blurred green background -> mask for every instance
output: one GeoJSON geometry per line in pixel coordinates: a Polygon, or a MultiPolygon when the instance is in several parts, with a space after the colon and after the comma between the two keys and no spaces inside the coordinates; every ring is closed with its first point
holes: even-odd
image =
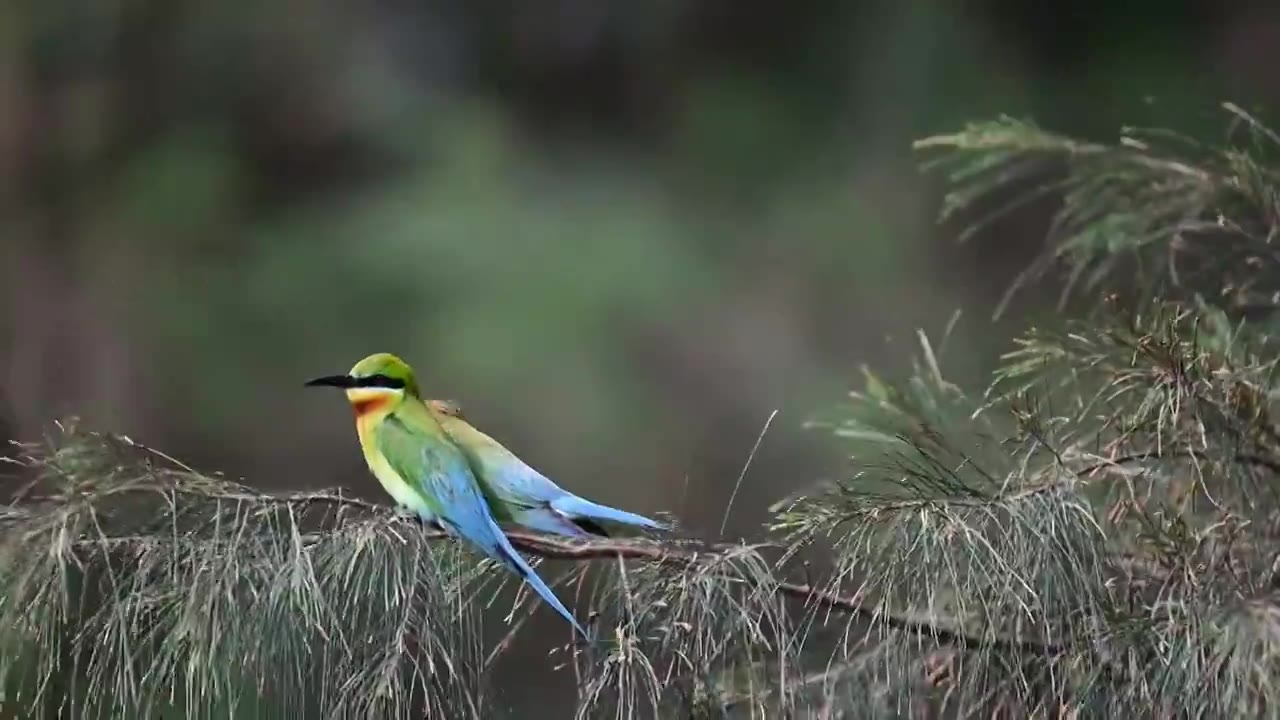
{"type": "Polygon", "coordinates": [[[302,389],[305,378],[343,371],[367,352],[394,351],[415,364],[430,395],[459,399],[472,419],[571,490],[640,512],[669,511],[694,535],[715,536],[740,470],[770,411],[780,411],[737,497],[728,535],[756,534],[767,503],[839,469],[823,438],[799,428],[809,413],[840,400],[864,361],[890,372],[907,357],[916,328],[939,335],[957,308],[965,311],[943,358],[958,379],[979,381],[1015,329],[1052,314],[1052,288],[1025,294],[1004,321],[990,323],[993,304],[1036,250],[1049,206],[1031,209],[963,247],[954,243],[955,227],[938,226],[939,179],[920,174],[910,141],[1007,112],[1065,132],[1110,139],[1123,123],[1174,125],[1194,133],[1220,133],[1219,100],[1272,108],[1280,94],[1280,9],[1272,2],[806,2],[565,0],[534,2],[280,0],[276,2],[16,0],[0,5],[0,437],[32,439],[55,417],[77,413],[95,428],[125,433],[196,465],[270,487],[343,486],[379,498],[357,451],[349,411],[335,394],[302,389]]]}

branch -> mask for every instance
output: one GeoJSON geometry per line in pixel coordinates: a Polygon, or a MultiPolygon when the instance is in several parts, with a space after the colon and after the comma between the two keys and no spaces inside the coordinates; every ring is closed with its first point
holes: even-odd
{"type": "MultiPolygon", "coordinates": [[[[1169,451],[1147,451],[1128,454],[1108,459],[1106,458],[1075,471],[1079,477],[1089,477],[1102,469],[1140,462],[1147,460],[1185,457],[1201,461],[1206,461],[1214,459],[1208,453],[1192,448],[1176,448],[1169,451]]],[[[1261,467],[1280,475],[1280,461],[1255,453],[1242,452],[1234,455],[1233,459],[1240,464],[1261,467]]]]}
{"type": "MultiPolygon", "coordinates": [[[[809,584],[785,583],[775,585],[777,594],[863,618],[869,621],[914,634],[928,636],[947,644],[977,646],[1050,656],[1061,654],[1063,650],[1060,646],[1036,641],[981,637],[941,626],[925,620],[890,614],[866,607],[857,596],[842,595],[820,590],[809,584]]],[[[693,566],[700,556],[738,547],[731,545],[711,545],[702,550],[693,550],[669,544],[643,540],[594,539],[585,541],[559,539],[553,536],[511,530],[507,535],[514,547],[543,558],[576,561],[617,558],[644,561],[656,564],[674,564],[685,567],[693,566]]]]}
{"type": "MultiPolygon", "coordinates": [[[[578,562],[606,559],[636,560],[652,564],[690,568],[706,557],[720,555],[733,550],[779,547],[770,543],[743,545],[676,540],[660,542],[642,538],[616,539],[612,538],[572,539],[518,530],[507,530],[506,535],[515,548],[540,558],[578,562]]],[[[857,595],[844,595],[821,590],[810,584],[780,582],[773,587],[777,595],[802,601],[807,605],[826,608],[905,632],[928,637],[945,644],[1010,651],[1053,657],[1065,652],[1061,645],[1037,641],[980,636],[936,624],[928,620],[890,613],[866,606],[857,595]]],[[[296,510],[315,504],[327,504],[341,509],[352,508],[417,524],[427,540],[445,540],[451,537],[438,527],[424,527],[387,506],[333,492],[318,492],[283,495],[259,494],[251,492],[199,493],[211,499],[250,503],[283,505],[296,510]]],[[[79,540],[74,545],[85,548],[126,547],[158,542],[140,535],[79,540]]],[[[307,533],[302,536],[305,542],[322,539],[323,533],[307,533]]]]}

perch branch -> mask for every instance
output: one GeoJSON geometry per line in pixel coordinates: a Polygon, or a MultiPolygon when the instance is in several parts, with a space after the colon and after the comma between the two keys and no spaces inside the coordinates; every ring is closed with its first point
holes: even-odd
{"type": "MultiPolygon", "coordinates": [[[[1176,448],[1172,450],[1138,452],[1101,460],[1077,470],[1076,474],[1081,477],[1090,477],[1102,469],[1121,466],[1156,459],[1175,459],[1182,457],[1203,461],[1209,461],[1213,459],[1210,454],[1193,448],[1176,448]]],[[[1234,455],[1234,460],[1243,465],[1249,465],[1264,468],[1280,475],[1280,461],[1257,453],[1242,452],[1234,455]]]]}
{"type": "MultiPolygon", "coordinates": [[[[775,591],[780,595],[863,618],[869,621],[914,634],[932,637],[942,643],[978,646],[1052,656],[1063,652],[1060,646],[1036,641],[980,637],[937,625],[928,621],[890,614],[866,607],[856,595],[843,595],[821,590],[809,584],[782,582],[775,585],[775,591]]],[[[731,546],[715,545],[696,550],[669,544],[638,540],[595,539],[584,541],[564,540],[556,537],[520,531],[509,531],[508,537],[516,548],[542,558],[576,561],[621,558],[659,564],[675,564],[687,567],[697,562],[699,556],[717,552],[731,546]]]]}
{"type": "MultiPolygon", "coordinates": [[[[531,555],[546,559],[582,562],[605,559],[620,559],[687,568],[696,565],[698,560],[743,547],[735,544],[711,544],[694,541],[656,541],[645,539],[592,538],[587,540],[571,539],[517,530],[509,530],[506,534],[514,547],[531,555]]],[[[930,637],[943,644],[981,647],[1053,657],[1065,651],[1061,645],[1041,641],[981,636],[942,626],[928,620],[893,614],[868,606],[856,595],[846,595],[824,590],[807,583],[779,582],[773,588],[778,595],[866,620],[870,623],[917,635],[930,637]]],[[[246,492],[194,492],[207,499],[249,503],[284,505],[297,510],[316,505],[328,505],[342,510],[350,508],[374,514],[388,515],[412,522],[387,506],[333,492],[315,492],[286,495],[261,494],[246,492]]],[[[86,548],[130,546],[154,541],[139,536],[84,539],[76,544],[86,548]]],[[[425,527],[420,530],[428,540],[442,540],[449,536],[439,528],[425,527]]],[[[307,541],[321,538],[319,533],[309,533],[303,537],[307,541]]],[[[770,544],[757,544],[751,548],[776,547],[770,544]]]]}

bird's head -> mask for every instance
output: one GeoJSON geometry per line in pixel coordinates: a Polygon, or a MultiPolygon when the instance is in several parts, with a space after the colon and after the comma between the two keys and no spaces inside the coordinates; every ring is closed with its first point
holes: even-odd
{"type": "Polygon", "coordinates": [[[364,358],[355,364],[347,374],[321,377],[308,381],[305,386],[322,386],[345,388],[347,397],[358,415],[377,410],[388,410],[393,408],[407,395],[418,397],[418,390],[411,367],[397,356],[387,353],[377,353],[364,358]]]}

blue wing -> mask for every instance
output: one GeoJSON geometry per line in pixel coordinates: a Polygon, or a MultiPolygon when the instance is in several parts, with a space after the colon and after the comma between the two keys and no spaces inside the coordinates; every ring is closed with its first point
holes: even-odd
{"type": "Polygon", "coordinates": [[[508,501],[516,521],[532,529],[572,536],[607,534],[594,523],[575,524],[581,521],[604,521],[658,530],[668,530],[669,527],[646,517],[587,500],[565,490],[511,454],[505,462],[486,465],[491,485],[508,501]]]}
{"type": "Polygon", "coordinates": [[[670,530],[668,526],[643,516],[590,501],[570,493],[530,466],[498,442],[457,416],[443,418],[442,426],[455,439],[487,486],[501,501],[516,523],[534,530],[575,537],[607,533],[592,521],[604,521],[658,530],[670,530]]]}
{"type": "Polygon", "coordinates": [[[408,481],[415,482],[431,505],[436,520],[449,531],[467,541],[486,555],[497,560],[524,579],[544,601],[561,615],[585,638],[591,638],[545,583],[511,545],[494,520],[462,453],[442,436],[434,438],[413,431],[393,414],[386,418],[378,439],[379,449],[396,471],[408,481]]]}

